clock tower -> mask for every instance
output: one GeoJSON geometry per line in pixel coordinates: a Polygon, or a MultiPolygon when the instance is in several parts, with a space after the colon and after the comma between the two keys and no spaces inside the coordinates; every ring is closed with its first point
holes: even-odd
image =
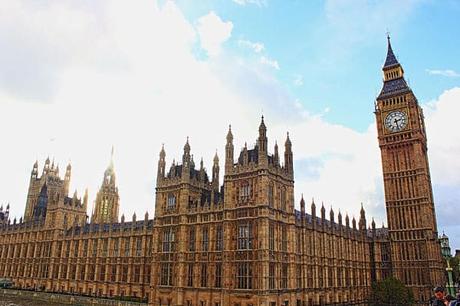
{"type": "Polygon", "coordinates": [[[419,301],[426,300],[431,296],[433,286],[445,284],[440,245],[437,238],[437,226],[427,151],[427,140],[423,112],[413,92],[404,79],[404,70],[394,55],[389,38],[387,55],[383,68],[383,87],[375,102],[375,112],[377,125],[379,146],[381,150],[386,208],[391,246],[392,271],[394,276],[413,289],[415,299],[419,301]]]}

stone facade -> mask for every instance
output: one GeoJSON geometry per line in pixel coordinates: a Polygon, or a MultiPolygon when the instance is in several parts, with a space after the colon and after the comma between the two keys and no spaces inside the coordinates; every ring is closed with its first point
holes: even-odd
{"type": "Polygon", "coordinates": [[[382,158],[389,228],[377,228],[373,219],[369,225],[363,206],[358,219],[328,210],[312,201],[308,210],[302,196],[298,211],[294,206],[294,172],[292,142],[287,134],[282,157],[276,142],[270,154],[268,147],[267,127],[262,116],[256,143],[251,149],[245,145],[236,158],[231,127],[226,138],[223,183],[220,182],[219,156],[215,155],[210,177],[201,161],[197,168],[187,138],[181,162],[173,162],[167,170],[165,149],[161,148],[156,184],[155,216],[153,220],[146,215],[139,221],[133,216],[132,221],[118,220],[119,200],[113,161],[107,168],[90,222],[86,214],[88,197],[68,196],[72,166],[66,168],[64,179],[60,178],[58,169],[48,158],[39,177],[37,163],[33,165],[24,219],[0,223],[0,277],[11,278],[17,287],[102,297],[129,297],[148,301],[149,305],[211,306],[340,305],[360,305],[366,302],[372,282],[394,275],[413,288],[418,299],[427,299],[430,287],[444,282],[438,272],[440,254],[426,151],[426,139],[421,110],[402,77],[403,72],[389,45],[387,60],[384,67],[385,80],[381,95],[377,98],[376,112],[382,158]],[[405,114],[410,114],[403,128],[399,125],[405,114]]]}
{"type": "Polygon", "coordinates": [[[331,209],[327,215],[323,204],[317,213],[315,202],[311,203],[311,213],[306,213],[304,198],[300,203],[301,211],[294,209],[293,155],[291,142],[288,134],[284,147],[284,160],[280,160],[277,143],[272,154],[268,153],[267,129],[262,117],[256,147],[249,149],[245,146],[235,161],[232,130],[228,131],[226,147],[224,185],[219,184],[219,158],[215,156],[211,180],[207,175],[202,163],[197,171],[190,150],[188,139],[185,145],[181,164],[173,163],[167,173],[164,148],[160,154],[158,171],[154,233],[155,240],[153,255],[154,265],[150,305],[313,305],[338,303],[351,304],[365,302],[372,280],[389,274],[388,265],[383,264],[388,248],[381,247],[387,243],[384,229],[367,229],[364,208],[358,222],[340,213],[336,217],[331,209]]]}

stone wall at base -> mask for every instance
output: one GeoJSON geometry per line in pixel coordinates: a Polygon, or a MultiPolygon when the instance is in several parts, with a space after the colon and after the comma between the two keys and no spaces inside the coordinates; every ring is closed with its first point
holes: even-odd
{"type": "Polygon", "coordinates": [[[18,297],[37,300],[40,301],[55,302],[63,305],[100,306],[146,306],[147,303],[134,302],[128,301],[122,301],[110,299],[105,299],[90,297],[72,295],[68,295],[52,293],[31,291],[22,290],[6,289],[0,289],[0,299],[3,297],[18,297]]]}

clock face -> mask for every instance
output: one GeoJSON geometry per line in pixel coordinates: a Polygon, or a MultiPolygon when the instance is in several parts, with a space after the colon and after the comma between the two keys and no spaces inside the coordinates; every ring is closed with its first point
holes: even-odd
{"type": "Polygon", "coordinates": [[[401,111],[392,111],[386,116],[385,121],[385,126],[389,132],[397,132],[403,130],[407,125],[407,116],[405,112],[401,111]]]}

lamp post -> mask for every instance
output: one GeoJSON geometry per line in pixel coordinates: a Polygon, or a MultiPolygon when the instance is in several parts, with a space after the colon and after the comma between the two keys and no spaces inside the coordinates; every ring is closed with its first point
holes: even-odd
{"type": "Polygon", "coordinates": [[[449,258],[446,259],[447,265],[446,270],[448,277],[446,288],[449,294],[453,296],[455,296],[455,289],[453,281],[453,270],[451,266],[450,267],[450,262],[449,258]]]}

